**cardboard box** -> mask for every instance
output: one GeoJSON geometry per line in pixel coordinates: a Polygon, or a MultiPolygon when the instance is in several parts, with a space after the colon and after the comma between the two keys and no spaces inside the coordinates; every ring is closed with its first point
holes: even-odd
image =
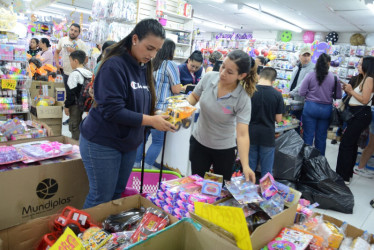
{"type": "Polygon", "coordinates": [[[55,95],[55,89],[57,88],[61,88],[65,89],[64,83],[51,82],[41,81],[32,81],[32,83],[30,89],[29,88],[30,92],[31,99],[33,99],[39,95],[40,95],[43,89],[43,86],[47,86],[49,87],[44,87],[45,91],[47,88],[48,92],[47,96],[54,97],[55,95]]]}
{"type": "Polygon", "coordinates": [[[140,249],[157,249],[180,250],[198,249],[200,250],[223,249],[221,250],[232,249],[239,249],[236,245],[220,237],[208,229],[195,222],[190,219],[184,219],[152,236],[146,240],[138,243],[134,246],[130,248],[135,250],[140,249]]]}
{"type": "MultiPolygon", "coordinates": [[[[282,212],[272,217],[269,221],[262,225],[256,228],[256,230],[250,235],[252,243],[253,250],[258,250],[265,246],[268,243],[280,232],[282,228],[293,225],[295,219],[297,207],[296,199],[293,204],[282,212]]],[[[190,213],[191,217],[198,221],[200,223],[208,228],[212,231],[217,234],[222,238],[224,238],[228,241],[235,242],[235,239],[233,235],[222,228],[217,226],[210,222],[196,215],[197,214],[190,213]]],[[[224,199],[220,202],[227,200],[228,199],[224,199]]],[[[213,204],[218,204],[220,201],[216,203],[213,204]]],[[[297,202],[300,197],[297,198],[297,202]]]]}
{"type": "Polygon", "coordinates": [[[51,118],[39,119],[33,115],[31,115],[32,120],[38,122],[46,124],[49,127],[50,131],[49,136],[60,136],[62,133],[62,118],[51,118]]]}
{"type": "MultiPolygon", "coordinates": [[[[35,249],[44,234],[49,233],[51,229],[51,222],[57,215],[52,215],[35,219],[21,225],[0,231],[0,237],[3,241],[3,250],[12,250],[35,249]]],[[[106,203],[100,205],[89,209],[83,210],[91,215],[92,220],[100,224],[110,215],[119,213],[133,208],[150,207],[158,208],[148,200],[139,195],[135,195],[106,203]]],[[[171,225],[175,223],[179,220],[168,213],[171,225]]]]}
{"type": "Polygon", "coordinates": [[[36,104],[32,99],[31,104],[31,111],[30,109],[31,114],[32,114],[39,119],[48,118],[62,118],[63,116],[63,106],[62,106],[58,103],[57,102],[55,106],[36,106],[36,104]]]}
{"type": "MultiPolygon", "coordinates": [[[[0,172],[0,184],[1,182],[0,195],[1,199],[0,206],[0,230],[20,224],[36,218],[56,213],[68,205],[78,208],[82,208],[89,188],[87,176],[81,159],[75,159],[50,164],[31,166],[24,168],[2,172],[0,172]]],[[[78,144],[78,142],[70,138],[60,136],[58,137],[50,137],[46,138],[30,139],[19,141],[11,141],[0,143],[0,146],[18,144],[28,142],[47,140],[52,141],[56,141],[67,144],[78,144]]]]}

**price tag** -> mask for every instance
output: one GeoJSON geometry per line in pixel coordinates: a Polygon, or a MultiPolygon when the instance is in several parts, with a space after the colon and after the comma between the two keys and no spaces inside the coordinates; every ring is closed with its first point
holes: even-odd
{"type": "Polygon", "coordinates": [[[224,206],[216,206],[209,204],[199,202],[195,202],[195,214],[207,220],[233,234],[237,242],[237,246],[241,249],[252,250],[252,246],[250,236],[247,225],[243,210],[241,208],[224,206]]]}
{"type": "Polygon", "coordinates": [[[64,232],[59,238],[53,245],[50,249],[51,250],[58,250],[62,249],[67,250],[83,250],[84,248],[81,242],[81,241],[69,227],[67,227],[64,232]]]}
{"type": "Polygon", "coordinates": [[[7,89],[14,90],[16,89],[17,81],[13,79],[2,79],[1,84],[2,89],[7,89]]]}

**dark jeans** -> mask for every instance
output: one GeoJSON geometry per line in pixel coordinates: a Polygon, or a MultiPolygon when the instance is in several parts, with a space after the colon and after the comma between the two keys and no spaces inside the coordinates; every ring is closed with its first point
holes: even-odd
{"type": "Polygon", "coordinates": [[[358,148],[357,144],[361,133],[368,127],[370,123],[372,118],[371,107],[369,106],[364,107],[360,106],[350,106],[349,108],[352,113],[357,115],[353,118],[347,122],[347,127],[343,135],[340,143],[338,157],[337,162],[336,171],[345,181],[349,181],[353,174],[353,170],[356,161],[358,148]]]}
{"type": "Polygon", "coordinates": [[[82,117],[83,113],[79,108],[78,105],[73,105],[69,107],[69,131],[71,132],[72,136],[73,139],[78,140],[79,140],[80,132],[79,126],[82,121],[82,117]]]}
{"type": "Polygon", "coordinates": [[[208,172],[212,164],[213,164],[214,173],[216,174],[223,175],[224,180],[231,180],[232,171],[235,160],[235,147],[233,148],[219,150],[206,147],[201,144],[192,136],[190,138],[190,148],[189,157],[191,164],[192,174],[197,174],[202,177],[204,177],[205,173],[208,172]]]}
{"type": "Polygon", "coordinates": [[[80,151],[89,182],[89,191],[83,208],[88,208],[116,199],[120,199],[121,193],[125,190],[136,156],[136,150],[124,153],[113,148],[101,145],[88,141],[82,135],[80,138],[80,151]]]}
{"type": "Polygon", "coordinates": [[[261,169],[261,177],[265,176],[268,172],[271,174],[273,169],[274,163],[274,159],[275,147],[268,147],[257,145],[252,145],[251,143],[250,147],[249,158],[249,163],[252,170],[255,171],[258,165],[258,163],[260,163],[261,169]]]}
{"type": "Polygon", "coordinates": [[[316,148],[320,151],[322,155],[325,155],[326,143],[327,135],[327,131],[329,127],[330,119],[332,111],[332,104],[323,104],[307,101],[306,100],[304,107],[302,116],[303,118],[303,130],[304,128],[303,136],[304,142],[309,145],[313,146],[313,141],[316,148]]]}

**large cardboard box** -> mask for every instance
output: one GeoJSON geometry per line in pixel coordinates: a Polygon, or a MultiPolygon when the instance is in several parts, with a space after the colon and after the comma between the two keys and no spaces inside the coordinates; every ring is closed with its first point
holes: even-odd
{"type": "Polygon", "coordinates": [[[53,97],[54,97],[56,88],[64,88],[65,90],[64,83],[51,82],[43,81],[32,81],[32,83],[30,89],[30,93],[31,99],[33,99],[42,93],[43,87],[44,85],[44,89],[47,90],[48,90],[48,96],[53,97]]]}
{"type": "Polygon", "coordinates": [[[133,247],[129,248],[134,250],[143,249],[157,249],[180,250],[188,250],[192,249],[205,250],[218,250],[239,249],[236,245],[222,238],[208,229],[195,222],[190,219],[184,219],[179,222],[152,236],[146,240],[138,243],[133,247]]]}
{"type": "Polygon", "coordinates": [[[61,118],[62,120],[63,114],[63,105],[62,107],[59,103],[55,103],[58,105],[52,106],[36,106],[36,104],[33,100],[31,103],[31,112],[35,117],[39,119],[52,118],[61,118]]]}
{"type": "Polygon", "coordinates": [[[49,128],[51,132],[49,135],[56,136],[60,136],[62,133],[62,118],[48,118],[40,119],[36,117],[33,115],[31,115],[32,120],[38,122],[46,124],[49,128]]]}
{"type": "MultiPolygon", "coordinates": [[[[53,215],[32,220],[24,224],[0,231],[0,237],[3,241],[3,250],[14,250],[35,249],[44,234],[49,233],[51,229],[51,222],[57,215],[53,215]]],[[[148,207],[158,208],[152,203],[139,195],[135,195],[106,203],[100,205],[89,209],[83,210],[90,214],[92,219],[97,223],[100,224],[110,215],[119,213],[133,208],[148,207]]],[[[175,223],[179,220],[168,213],[171,224],[175,223]]]]}
{"type": "MultiPolygon", "coordinates": [[[[254,232],[250,235],[252,244],[253,250],[258,250],[265,246],[268,243],[280,232],[282,228],[293,225],[294,223],[297,208],[297,204],[300,197],[296,197],[295,202],[287,208],[282,212],[272,217],[269,221],[262,225],[256,228],[254,232]]],[[[192,218],[202,224],[221,237],[230,242],[234,244],[235,240],[233,235],[222,228],[192,213],[190,213],[192,218]]]]}
{"type": "MultiPolygon", "coordinates": [[[[0,195],[1,199],[0,206],[0,230],[20,224],[36,218],[56,213],[66,206],[70,205],[78,208],[82,208],[89,188],[87,176],[81,159],[68,160],[57,163],[33,166],[4,172],[0,172],[0,184],[1,182],[0,195]]],[[[16,141],[12,141],[0,143],[0,146],[5,145],[10,145],[43,140],[56,141],[68,144],[78,144],[78,142],[70,138],[61,136],[57,137],[53,137],[16,141]]]]}

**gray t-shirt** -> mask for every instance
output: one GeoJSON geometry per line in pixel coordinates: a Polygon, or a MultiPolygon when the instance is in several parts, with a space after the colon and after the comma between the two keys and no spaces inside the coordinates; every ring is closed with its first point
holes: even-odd
{"type": "Polygon", "coordinates": [[[219,76],[219,72],[208,72],[198,84],[194,90],[195,94],[200,97],[200,111],[199,120],[193,132],[193,135],[200,144],[213,149],[228,149],[236,146],[236,124],[238,123],[249,124],[251,117],[251,99],[241,85],[239,83],[235,90],[227,95],[217,99],[219,76]]]}

